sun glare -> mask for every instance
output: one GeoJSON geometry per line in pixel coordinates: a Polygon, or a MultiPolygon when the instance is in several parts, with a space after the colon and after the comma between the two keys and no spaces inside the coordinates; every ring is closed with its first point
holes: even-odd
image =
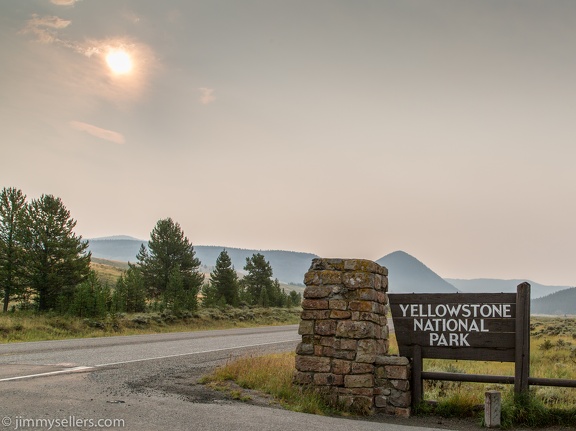
{"type": "Polygon", "coordinates": [[[109,67],[113,73],[118,74],[127,74],[131,72],[133,65],[132,60],[129,54],[126,51],[119,49],[109,51],[106,57],[106,61],[109,67]]]}

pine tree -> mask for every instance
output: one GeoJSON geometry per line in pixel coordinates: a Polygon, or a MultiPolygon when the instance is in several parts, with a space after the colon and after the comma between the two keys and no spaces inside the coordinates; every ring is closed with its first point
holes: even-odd
{"type": "Polygon", "coordinates": [[[299,293],[295,291],[290,291],[289,296],[289,306],[295,307],[300,305],[302,300],[302,295],[299,293]]]}
{"type": "Polygon", "coordinates": [[[146,309],[146,293],[141,272],[131,267],[118,278],[112,297],[112,311],[117,312],[144,312],[146,309]]]}
{"type": "Polygon", "coordinates": [[[274,284],[272,280],[273,271],[271,265],[267,262],[262,254],[256,253],[250,258],[246,258],[246,264],[243,269],[248,272],[242,280],[242,284],[244,288],[245,299],[252,305],[261,305],[268,304],[274,300],[274,284]]]}
{"type": "Polygon", "coordinates": [[[141,273],[130,268],[124,273],[124,280],[126,287],[126,312],[144,312],[146,309],[146,292],[143,279],[141,273]]]}
{"type": "Polygon", "coordinates": [[[214,290],[215,301],[219,303],[222,297],[227,305],[238,306],[239,300],[239,283],[237,274],[233,266],[230,258],[226,250],[224,249],[217,258],[215,268],[210,274],[210,283],[214,290]]]}
{"type": "Polygon", "coordinates": [[[22,246],[22,237],[25,227],[25,221],[24,217],[26,206],[25,201],[26,197],[21,191],[14,188],[4,188],[0,193],[0,294],[2,295],[3,307],[5,313],[8,309],[8,305],[11,299],[22,292],[24,288],[25,277],[24,268],[24,250],[22,246]]]}
{"type": "Polygon", "coordinates": [[[195,309],[197,295],[203,282],[203,275],[199,272],[200,262],[195,256],[195,252],[192,245],[185,236],[179,224],[170,218],[159,220],[150,235],[150,239],[147,250],[143,244],[137,256],[137,264],[132,267],[141,271],[146,289],[150,297],[157,300],[161,300],[166,292],[171,278],[176,277],[173,273],[176,267],[180,275],[182,284],[182,289],[186,297],[186,309],[195,309]]]}
{"type": "Polygon", "coordinates": [[[218,306],[218,293],[215,287],[209,282],[205,282],[201,288],[202,302],[202,306],[207,308],[214,307],[218,306]]]}
{"type": "Polygon", "coordinates": [[[95,272],[91,271],[86,280],[79,284],[73,292],[71,300],[66,297],[61,297],[61,307],[63,312],[67,312],[72,315],[86,318],[103,317],[107,314],[111,300],[110,295],[110,290],[108,286],[102,285],[95,272]]]}
{"type": "Polygon", "coordinates": [[[27,207],[25,217],[27,229],[24,236],[24,243],[26,251],[26,266],[28,273],[30,286],[36,294],[38,310],[43,311],[57,308],[59,296],[70,299],[76,286],[87,278],[90,271],[91,253],[86,251],[88,247],[88,241],[82,241],[82,236],[77,236],[73,231],[76,225],[76,221],[70,217],[70,213],[59,198],[49,195],[43,195],[38,199],[32,201],[27,207]]]}

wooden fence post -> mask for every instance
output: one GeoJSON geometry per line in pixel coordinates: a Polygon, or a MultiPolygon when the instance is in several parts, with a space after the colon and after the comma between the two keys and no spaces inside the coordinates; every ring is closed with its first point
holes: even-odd
{"type": "Polygon", "coordinates": [[[514,390],[517,395],[528,391],[528,385],[530,361],[530,289],[531,287],[529,283],[524,282],[517,286],[516,319],[516,339],[515,362],[515,373],[514,390]]]}
{"type": "Polygon", "coordinates": [[[422,379],[423,361],[421,349],[421,345],[415,345],[413,348],[412,378],[412,406],[417,407],[421,402],[423,398],[423,384],[422,379]]]}

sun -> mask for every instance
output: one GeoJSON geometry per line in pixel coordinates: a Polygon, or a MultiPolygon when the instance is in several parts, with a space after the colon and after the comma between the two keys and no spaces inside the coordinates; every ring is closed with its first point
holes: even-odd
{"type": "Polygon", "coordinates": [[[111,71],[116,74],[120,75],[127,74],[131,72],[133,67],[133,63],[129,53],[122,49],[112,49],[106,56],[106,61],[111,71]]]}

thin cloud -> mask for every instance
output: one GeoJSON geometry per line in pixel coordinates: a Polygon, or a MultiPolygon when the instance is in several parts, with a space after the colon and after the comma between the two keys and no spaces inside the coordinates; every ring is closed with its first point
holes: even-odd
{"type": "Polygon", "coordinates": [[[214,95],[215,90],[211,88],[202,87],[197,89],[201,92],[200,100],[202,104],[209,104],[215,101],[216,99],[214,95]]]}
{"type": "Polygon", "coordinates": [[[55,5],[62,6],[74,6],[77,1],[80,1],[78,0],[51,0],[51,3],[55,5]]]}
{"type": "Polygon", "coordinates": [[[85,132],[93,136],[118,144],[125,144],[125,139],[123,135],[117,132],[101,128],[87,123],[76,121],[72,121],[68,124],[73,128],[77,130],[85,132]]]}
{"type": "Polygon", "coordinates": [[[22,31],[22,33],[31,34],[40,42],[45,43],[51,43],[60,41],[57,35],[57,31],[65,28],[69,26],[71,22],[70,20],[65,20],[56,16],[45,16],[41,17],[35,14],[29,21],[28,19],[26,26],[22,31]]]}

